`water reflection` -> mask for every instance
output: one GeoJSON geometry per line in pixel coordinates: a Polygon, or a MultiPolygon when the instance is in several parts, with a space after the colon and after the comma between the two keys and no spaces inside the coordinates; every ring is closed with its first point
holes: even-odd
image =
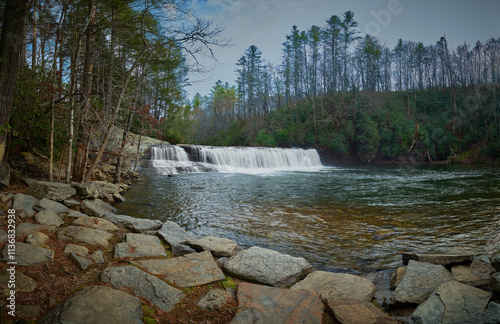
{"type": "Polygon", "coordinates": [[[486,168],[472,169],[447,167],[443,168],[360,167],[356,168],[334,168],[312,173],[288,172],[260,175],[203,173],[167,177],[158,175],[148,177],[125,194],[128,201],[117,206],[123,214],[177,222],[186,229],[201,235],[216,235],[233,239],[246,248],[256,245],[273,249],[296,256],[303,256],[318,269],[365,272],[394,267],[400,263],[399,253],[405,251],[434,252],[449,252],[466,251],[476,253],[489,253],[499,240],[500,220],[500,187],[498,169],[486,168]]]}

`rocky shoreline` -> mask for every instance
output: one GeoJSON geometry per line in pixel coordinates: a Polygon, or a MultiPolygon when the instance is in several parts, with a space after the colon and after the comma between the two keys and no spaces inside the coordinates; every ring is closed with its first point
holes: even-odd
{"type": "Polygon", "coordinates": [[[176,223],[136,218],[120,214],[110,203],[123,201],[121,194],[129,185],[117,185],[102,181],[72,185],[31,180],[26,193],[5,193],[1,195],[1,214],[0,244],[3,259],[0,270],[1,308],[1,323],[13,323],[21,319],[38,323],[321,323],[500,323],[500,250],[488,258],[474,258],[470,255],[403,255],[404,266],[391,273],[390,287],[380,288],[390,281],[388,276],[381,286],[378,274],[363,276],[314,270],[306,260],[255,246],[245,250],[232,240],[212,236],[200,237],[186,231],[176,223]],[[12,283],[16,293],[11,293],[12,283]]]}

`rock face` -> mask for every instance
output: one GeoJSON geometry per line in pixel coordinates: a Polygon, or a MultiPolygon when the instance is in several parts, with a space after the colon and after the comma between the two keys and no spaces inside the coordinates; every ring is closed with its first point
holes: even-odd
{"type": "Polygon", "coordinates": [[[243,249],[236,243],[232,240],[213,236],[207,236],[201,239],[189,240],[184,243],[197,250],[204,251],[210,251],[214,256],[219,257],[231,257],[235,255],[243,249]]]}
{"type": "Polygon", "coordinates": [[[358,300],[370,301],[373,297],[376,289],[375,285],[367,279],[350,274],[340,273],[334,273],[322,271],[316,271],[311,273],[303,280],[297,283],[289,289],[296,290],[305,290],[320,293],[324,299],[343,298],[350,298],[358,300]]]}
{"type": "Polygon", "coordinates": [[[69,185],[69,184],[53,182],[45,181],[33,181],[29,186],[27,194],[35,197],[40,199],[45,198],[50,199],[56,201],[62,201],[71,197],[76,194],[76,190],[69,185]]]}
{"type": "Polygon", "coordinates": [[[224,274],[217,265],[210,252],[206,251],[201,253],[192,253],[182,257],[167,259],[153,260],[133,261],[132,264],[141,266],[149,272],[155,275],[164,276],[167,281],[172,283],[179,287],[190,287],[203,285],[224,280],[225,278],[224,274]]]}
{"type": "Polygon", "coordinates": [[[486,307],[491,296],[491,294],[477,288],[461,283],[454,281],[450,281],[439,286],[426,301],[419,305],[413,314],[412,319],[417,323],[441,323],[445,324],[452,323],[463,323],[470,319],[478,316],[486,307]]]}
{"type": "Polygon", "coordinates": [[[369,302],[348,298],[333,298],[328,300],[327,305],[338,322],[342,324],[360,323],[387,324],[397,324],[399,322],[385,314],[379,309],[369,302]]]}
{"type": "Polygon", "coordinates": [[[112,239],[112,234],[105,231],[95,230],[90,228],[78,226],[67,226],[69,227],[62,228],[57,232],[57,236],[59,240],[66,241],[74,241],[80,243],[91,245],[99,246],[104,248],[108,248],[109,244],[108,240],[112,239]]]}
{"type": "Polygon", "coordinates": [[[103,271],[101,275],[101,280],[108,282],[116,288],[127,287],[133,289],[134,293],[139,296],[147,299],[164,311],[170,312],[175,306],[185,295],[179,290],[170,286],[160,279],[133,266],[125,266],[123,267],[118,267],[108,268],[103,271]]]}
{"type": "Polygon", "coordinates": [[[16,211],[20,210],[24,210],[29,217],[31,217],[35,214],[34,206],[38,203],[39,199],[29,195],[25,195],[19,193],[14,196],[13,210],[14,208],[16,211]]]}
{"type": "Polygon", "coordinates": [[[111,222],[104,219],[93,217],[81,217],[72,222],[73,226],[74,225],[87,227],[95,229],[109,232],[113,232],[119,230],[119,228],[111,222]]]}
{"type": "Polygon", "coordinates": [[[38,223],[42,225],[55,226],[59,226],[63,224],[64,224],[64,222],[61,216],[60,216],[56,213],[50,210],[45,210],[36,214],[35,217],[38,223]]]}
{"type": "Polygon", "coordinates": [[[247,283],[240,283],[238,289],[237,295],[238,303],[238,310],[234,318],[231,322],[232,324],[263,323],[261,324],[274,323],[322,323],[323,319],[324,308],[319,294],[306,291],[298,291],[264,286],[247,283]]]}
{"type": "Polygon", "coordinates": [[[88,215],[98,217],[102,217],[107,214],[110,213],[114,213],[117,211],[114,207],[103,201],[102,200],[97,198],[98,199],[89,200],[85,200],[83,201],[81,206],[81,210],[88,215]]]}
{"type": "Polygon", "coordinates": [[[453,276],[444,266],[410,260],[403,278],[390,298],[389,303],[393,305],[398,304],[419,304],[425,301],[437,287],[444,283],[455,280],[453,276]]]}
{"type": "Polygon", "coordinates": [[[224,269],[233,276],[247,280],[277,287],[285,287],[295,283],[312,271],[312,267],[305,259],[294,257],[271,250],[258,247],[251,247],[250,249],[240,252],[228,260],[224,265],[224,269]]]}
{"type": "Polygon", "coordinates": [[[111,222],[116,225],[121,226],[125,226],[137,232],[141,232],[157,230],[161,228],[163,224],[160,220],[141,219],[124,215],[106,214],[103,218],[111,222]]]}
{"type": "Polygon", "coordinates": [[[80,198],[85,199],[92,199],[99,198],[100,194],[98,189],[95,183],[91,182],[87,183],[80,183],[72,182],[71,185],[74,189],[75,188],[76,192],[80,198]]]}
{"type": "Polygon", "coordinates": [[[489,285],[490,281],[490,275],[495,272],[495,269],[485,263],[479,261],[475,261],[468,265],[457,265],[452,267],[451,271],[457,281],[476,287],[479,286],[489,285]]]}
{"type": "Polygon", "coordinates": [[[207,311],[216,311],[221,309],[226,303],[228,299],[233,295],[225,290],[217,289],[210,289],[208,293],[203,296],[198,303],[199,307],[207,311]]]}
{"type": "Polygon", "coordinates": [[[143,315],[141,302],[139,298],[129,295],[125,293],[106,286],[88,286],[69,297],[40,319],[38,323],[43,324],[63,323],[82,324],[92,323],[99,324],[121,323],[142,324],[142,319],[143,315]]]}
{"type": "Polygon", "coordinates": [[[37,207],[41,207],[44,210],[49,210],[55,213],[64,213],[68,212],[69,208],[64,205],[55,201],[45,198],[43,198],[38,202],[37,207]]]}
{"type": "Polygon", "coordinates": [[[126,234],[126,242],[117,244],[115,248],[114,258],[120,258],[129,257],[133,258],[144,257],[167,257],[165,250],[158,237],[150,235],[136,234],[132,234],[128,233],[130,234],[126,234]]]}
{"type": "Polygon", "coordinates": [[[44,248],[39,246],[20,242],[15,242],[15,259],[11,260],[8,255],[8,244],[5,248],[2,253],[4,261],[16,261],[18,266],[30,266],[35,265],[46,262],[52,262],[54,257],[54,251],[49,249],[44,248]]]}

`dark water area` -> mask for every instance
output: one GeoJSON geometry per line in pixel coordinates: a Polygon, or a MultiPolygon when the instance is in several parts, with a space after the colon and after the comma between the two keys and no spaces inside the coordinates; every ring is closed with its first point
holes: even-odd
{"type": "Polygon", "coordinates": [[[478,254],[487,254],[500,244],[500,169],[487,167],[431,166],[421,167],[403,166],[365,167],[330,167],[317,172],[280,172],[260,174],[213,173],[182,174],[171,177],[160,175],[143,175],[144,181],[133,186],[125,195],[127,201],[116,206],[120,213],[136,217],[174,221],[187,230],[199,235],[213,235],[232,239],[245,248],[259,246],[306,258],[317,270],[342,271],[361,273],[398,267],[401,263],[401,252],[453,253],[464,252],[478,254]]]}

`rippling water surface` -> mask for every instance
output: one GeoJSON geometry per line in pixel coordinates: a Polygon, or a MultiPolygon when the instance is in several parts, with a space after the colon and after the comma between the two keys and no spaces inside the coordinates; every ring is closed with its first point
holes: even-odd
{"type": "Polygon", "coordinates": [[[500,243],[500,168],[468,168],[445,166],[432,167],[364,167],[326,168],[319,172],[280,172],[256,175],[213,173],[184,174],[170,177],[160,175],[144,176],[144,181],[133,186],[125,195],[127,202],[117,205],[121,213],[137,217],[174,221],[186,229],[200,235],[214,235],[232,239],[246,248],[255,245],[272,249],[295,256],[302,256],[318,269],[363,272],[396,267],[401,262],[400,252],[455,252],[490,253],[494,245],[500,243]]]}

